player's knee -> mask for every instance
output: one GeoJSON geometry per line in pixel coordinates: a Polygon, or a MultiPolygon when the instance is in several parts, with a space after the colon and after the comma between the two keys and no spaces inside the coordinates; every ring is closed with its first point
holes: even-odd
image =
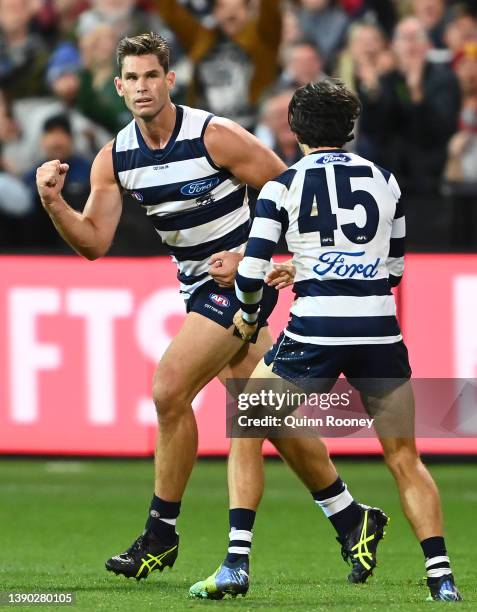
{"type": "Polygon", "coordinates": [[[421,464],[421,460],[417,451],[414,447],[408,446],[403,446],[398,448],[386,451],[385,452],[385,461],[390,470],[396,478],[407,476],[408,477],[418,469],[421,464]]]}
{"type": "Polygon", "coordinates": [[[159,420],[179,418],[182,412],[188,405],[182,389],[174,379],[166,376],[156,376],[153,383],[152,396],[159,420]]]}

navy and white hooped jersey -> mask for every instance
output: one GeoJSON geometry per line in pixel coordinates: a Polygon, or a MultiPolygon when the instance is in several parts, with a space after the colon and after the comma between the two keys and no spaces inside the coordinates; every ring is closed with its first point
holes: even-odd
{"type": "Polygon", "coordinates": [[[211,279],[207,272],[209,259],[212,254],[224,250],[239,252],[246,242],[250,227],[250,214],[245,186],[226,169],[216,166],[207,151],[204,142],[204,133],[212,115],[204,111],[183,106],[176,106],[176,124],[166,148],[152,151],[146,144],[134,119],[118,133],[113,146],[113,162],[116,178],[121,187],[136,199],[151,220],[157,232],[168,247],[173,260],[178,266],[178,278],[181,284],[181,291],[187,299],[196,288],[211,279]]]}
{"type": "Polygon", "coordinates": [[[246,319],[253,322],[260,302],[264,275],[274,248],[283,230],[296,268],[294,290],[296,297],[291,309],[291,317],[284,334],[300,342],[329,345],[394,343],[402,339],[396,316],[396,306],[390,287],[398,283],[403,273],[405,225],[398,184],[392,174],[355,154],[336,150],[322,151],[309,154],[263,188],[258,199],[255,216],[244,258],[238,269],[236,288],[246,319]]]}

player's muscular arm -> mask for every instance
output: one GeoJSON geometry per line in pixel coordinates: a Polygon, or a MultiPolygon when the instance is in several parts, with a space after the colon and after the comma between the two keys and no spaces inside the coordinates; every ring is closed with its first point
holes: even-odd
{"type": "Polygon", "coordinates": [[[237,124],[227,119],[217,117],[212,120],[206,130],[204,140],[206,148],[216,165],[227,168],[232,174],[243,182],[260,190],[265,183],[285,171],[286,167],[279,157],[255,137],[237,124]]]}
{"type": "MultiPolygon", "coordinates": [[[[260,190],[266,182],[277,176],[287,169],[285,164],[267,147],[256,138],[236,123],[224,118],[215,117],[210,123],[205,133],[205,146],[216,165],[227,168],[232,174],[243,182],[260,190]]],[[[212,258],[209,272],[217,282],[224,286],[231,286],[234,280],[237,267],[244,254],[226,253],[222,252],[214,256],[218,262],[212,258]]],[[[281,276],[280,280],[285,281],[281,276]]],[[[291,283],[281,285],[286,286],[291,283]]]]}
{"type": "Polygon", "coordinates": [[[93,164],[91,172],[91,191],[83,212],[80,213],[71,208],[63,198],[61,192],[69,166],[57,160],[47,162],[37,169],[37,187],[43,205],[63,239],[77,252],[89,260],[93,260],[106,254],[110,247],[120,218],[122,207],[122,198],[117,184],[115,180],[112,162],[112,143],[108,143],[98,154],[93,164]]]}

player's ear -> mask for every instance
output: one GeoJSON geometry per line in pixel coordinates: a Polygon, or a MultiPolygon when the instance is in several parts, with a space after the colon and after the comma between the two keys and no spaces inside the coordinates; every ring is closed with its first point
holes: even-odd
{"type": "Polygon", "coordinates": [[[169,71],[166,75],[166,81],[168,89],[170,92],[172,90],[175,84],[176,77],[176,73],[173,71],[169,71]]]}
{"type": "Polygon", "coordinates": [[[116,89],[116,90],[119,96],[123,97],[124,95],[123,90],[121,77],[117,76],[114,78],[114,82],[116,89]]]}

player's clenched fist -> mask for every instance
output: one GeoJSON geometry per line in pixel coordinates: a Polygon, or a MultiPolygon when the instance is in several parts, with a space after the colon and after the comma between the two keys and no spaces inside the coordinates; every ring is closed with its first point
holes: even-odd
{"type": "Polygon", "coordinates": [[[238,310],[234,316],[233,321],[234,324],[241,337],[244,341],[248,341],[252,338],[255,333],[257,329],[257,323],[252,324],[247,322],[243,319],[243,315],[241,310],[238,310]]]}
{"type": "Polygon", "coordinates": [[[69,168],[68,164],[62,163],[58,160],[53,160],[44,163],[37,169],[36,178],[37,187],[42,203],[46,206],[50,204],[58,198],[60,194],[64,184],[66,174],[69,168]]]}

